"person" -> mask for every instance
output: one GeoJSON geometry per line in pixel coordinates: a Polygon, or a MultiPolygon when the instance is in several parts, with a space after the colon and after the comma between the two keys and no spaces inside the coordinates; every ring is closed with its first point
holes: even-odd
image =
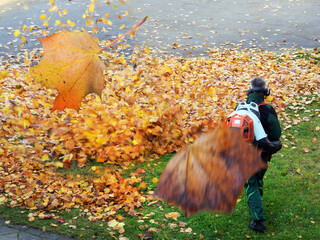
{"type": "MultiPolygon", "coordinates": [[[[251,87],[248,91],[247,103],[254,102],[259,104],[260,121],[268,137],[263,141],[254,143],[257,147],[262,149],[261,158],[266,163],[271,160],[272,155],[281,149],[282,145],[280,139],[281,133],[281,129],[280,125],[275,109],[269,104],[264,104],[264,98],[270,94],[270,90],[266,86],[266,82],[263,78],[257,77],[251,80],[251,87]]],[[[267,169],[264,169],[259,171],[246,181],[244,188],[246,193],[251,216],[253,220],[248,227],[252,230],[262,232],[266,230],[265,222],[265,218],[263,214],[263,206],[262,202],[263,190],[263,179],[267,169]]]]}

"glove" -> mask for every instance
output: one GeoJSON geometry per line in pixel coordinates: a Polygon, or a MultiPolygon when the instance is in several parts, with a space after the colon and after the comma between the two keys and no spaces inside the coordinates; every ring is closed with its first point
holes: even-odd
{"type": "Polygon", "coordinates": [[[273,141],[271,142],[267,139],[269,138],[263,138],[258,141],[255,142],[255,144],[257,147],[262,149],[270,153],[271,154],[273,154],[277,152],[282,148],[282,144],[281,141],[273,141]]]}
{"type": "Polygon", "coordinates": [[[274,144],[276,152],[279,152],[277,151],[281,150],[282,146],[282,142],[280,141],[273,141],[270,143],[274,144]]]}

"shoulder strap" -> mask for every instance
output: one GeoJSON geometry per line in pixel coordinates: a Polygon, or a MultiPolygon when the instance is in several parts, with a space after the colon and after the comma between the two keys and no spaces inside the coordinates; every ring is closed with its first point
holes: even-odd
{"type": "Polygon", "coordinates": [[[259,107],[263,105],[269,105],[267,103],[263,102],[258,104],[259,107]]]}

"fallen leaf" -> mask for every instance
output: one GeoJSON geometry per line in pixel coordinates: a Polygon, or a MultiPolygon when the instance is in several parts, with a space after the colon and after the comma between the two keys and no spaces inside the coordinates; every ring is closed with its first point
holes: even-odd
{"type": "Polygon", "coordinates": [[[175,220],[177,220],[177,219],[180,215],[180,213],[178,212],[171,212],[169,213],[168,213],[164,216],[167,218],[171,218],[175,220]]]}
{"type": "Polygon", "coordinates": [[[61,223],[65,223],[65,220],[62,218],[58,218],[58,221],[61,223]]]}

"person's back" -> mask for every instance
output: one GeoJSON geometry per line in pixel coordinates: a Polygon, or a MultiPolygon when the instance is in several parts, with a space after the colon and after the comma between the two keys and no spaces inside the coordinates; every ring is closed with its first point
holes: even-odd
{"type": "MultiPolygon", "coordinates": [[[[280,140],[281,133],[281,129],[275,109],[269,104],[264,104],[264,98],[270,94],[270,90],[266,87],[266,83],[264,79],[260,78],[254,78],[251,82],[251,89],[248,90],[248,96],[247,103],[254,102],[261,106],[259,106],[260,120],[265,131],[267,135],[267,137],[261,141],[254,143],[255,145],[263,150],[261,154],[262,160],[266,162],[270,161],[272,154],[273,154],[280,150],[282,146],[280,140]]],[[[263,178],[266,172],[266,169],[260,171],[254,175],[246,182],[245,186],[245,190],[247,195],[249,208],[253,221],[249,224],[250,229],[257,231],[264,231],[266,228],[264,224],[265,219],[263,215],[262,197],[263,193],[263,178]]]]}

